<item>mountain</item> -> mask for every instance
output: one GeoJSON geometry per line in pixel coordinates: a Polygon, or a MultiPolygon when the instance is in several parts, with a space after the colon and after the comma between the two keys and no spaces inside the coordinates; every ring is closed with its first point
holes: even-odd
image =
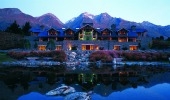
{"type": "Polygon", "coordinates": [[[73,28],[81,27],[81,26],[83,22],[92,23],[96,23],[92,20],[94,19],[94,15],[90,14],[86,12],[79,15],[79,16],[72,19],[65,23],[65,26],[73,28]]]}
{"type": "Polygon", "coordinates": [[[40,23],[46,26],[47,27],[61,28],[65,25],[54,15],[50,13],[46,13],[48,14],[45,14],[41,16],[36,18],[38,21],[38,23],[40,23]]]}
{"type": "Polygon", "coordinates": [[[102,13],[98,15],[94,15],[87,12],[85,12],[73,18],[65,23],[65,24],[60,21],[56,16],[50,13],[48,13],[38,17],[34,17],[30,15],[24,13],[18,9],[16,8],[3,8],[5,9],[0,9],[0,30],[4,30],[12,23],[16,20],[18,24],[22,26],[26,22],[30,22],[31,26],[33,26],[33,27],[42,25],[46,27],[60,28],[64,27],[69,28],[80,28],[84,22],[91,23],[93,23],[93,26],[96,28],[110,28],[111,25],[114,24],[116,25],[116,28],[128,28],[128,29],[133,25],[134,25],[138,28],[144,28],[149,32],[147,32],[149,36],[154,37],[158,37],[163,36],[167,38],[168,37],[170,37],[170,25],[164,26],[156,25],[147,21],[145,21],[141,23],[132,22],[121,18],[116,18],[111,16],[107,13],[102,13]]]}
{"type": "Polygon", "coordinates": [[[34,17],[30,15],[26,14],[22,12],[17,8],[3,8],[5,9],[0,9],[0,30],[4,30],[12,23],[16,20],[18,24],[22,26],[23,24],[24,26],[25,22],[30,22],[31,26],[43,25],[47,27],[52,27],[61,28],[65,25],[54,15],[49,13],[47,14],[45,14],[39,17],[34,17]]]}
{"type": "Polygon", "coordinates": [[[149,22],[145,21],[141,23],[138,23],[125,20],[121,18],[116,18],[111,16],[107,13],[102,13],[98,15],[93,15],[86,12],[79,15],[79,16],[74,18],[74,19],[68,21],[65,25],[72,28],[81,27],[81,26],[84,21],[85,23],[87,19],[89,23],[90,22],[93,22],[93,25],[96,29],[97,27],[104,28],[110,28],[112,24],[115,24],[117,28],[125,28],[129,29],[132,25],[134,25],[138,28],[144,28],[149,32],[147,32],[149,36],[153,37],[157,37],[164,36],[165,38],[170,37],[170,25],[166,26],[162,26],[153,24],[149,22]]]}

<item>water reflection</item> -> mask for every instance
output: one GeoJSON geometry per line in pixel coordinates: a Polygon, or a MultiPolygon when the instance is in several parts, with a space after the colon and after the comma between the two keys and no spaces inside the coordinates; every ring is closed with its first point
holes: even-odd
{"type": "MultiPolygon", "coordinates": [[[[100,68],[96,67],[89,67],[90,71],[79,72],[75,71],[69,71],[65,70],[65,68],[61,66],[62,67],[40,68],[33,68],[13,67],[1,68],[0,71],[0,82],[1,94],[0,99],[2,100],[11,99],[15,99],[24,94],[31,93],[29,92],[35,91],[44,94],[48,91],[53,89],[63,84],[69,85],[74,87],[77,91],[86,91],[84,92],[92,91],[97,95],[100,97],[105,97],[118,95],[120,91],[126,91],[129,89],[133,90],[137,89],[139,91],[145,91],[146,88],[154,87],[156,84],[165,83],[170,83],[170,68],[166,67],[154,66],[156,67],[144,66],[118,66],[114,67],[110,66],[101,66],[100,68]]],[[[163,92],[165,87],[161,87],[163,92]]]]}

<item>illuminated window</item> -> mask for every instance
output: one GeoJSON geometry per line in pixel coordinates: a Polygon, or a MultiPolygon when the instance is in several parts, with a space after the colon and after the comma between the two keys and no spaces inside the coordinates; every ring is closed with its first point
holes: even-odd
{"type": "Polygon", "coordinates": [[[60,45],[56,45],[56,49],[54,50],[61,50],[62,48],[62,46],[60,45]]]}
{"type": "Polygon", "coordinates": [[[38,45],[38,50],[44,51],[45,49],[46,51],[46,45],[38,45]]]}
{"type": "Polygon", "coordinates": [[[136,45],[130,45],[129,48],[129,50],[137,50],[138,48],[138,46],[136,45]]]}
{"type": "Polygon", "coordinates": [[[57,34],[56,30],[52,29],[50,30],[49,31],[49,35],[56,35],[57,34]]]}
{"type": "Polygon", "coordinates": [[[114,45],[114,50],[120,50],[120,45],[114,45]]]}
{"type": "Polygon", "coordinates": [[[126,38],[118,38],[118,42],[128,42],[128,39],[126,38]]]}
{"type": "Polygon", "coordinates": [[[82,50],[86,50],[86,45],[82,45],[82,50]]]}
{"type": "Polygon", "coordinates": [[[98,50],[99,49],[98,45],[90,44],[82,44],[82,50],[98,50]]]}
{"type": "Polygon", "coordinates": [[[72,50],[72,45],[70,43],[68,46],[69,51],[70,50],[72,50]]]}

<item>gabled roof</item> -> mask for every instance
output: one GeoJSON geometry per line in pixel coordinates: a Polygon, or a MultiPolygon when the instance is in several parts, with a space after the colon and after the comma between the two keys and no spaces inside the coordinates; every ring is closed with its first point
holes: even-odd
{"type": "Polygon", "coordinates": [[[54,28],[51,28],[46,31],[54,30],[58,32],[60,32],[58,30],[54,28]]]}
{"type": "Polygon", "coordinates": [[[94,27],[88,24],[87,24],[83,26],[79,29],[85,28],[83,27],[89,26],[93,28],[94,28],[94,27]]]}
{"type": "Polygon", "coordinates": [[[76,32],[76,30],[70,28],[66,28],[68,29],[63,30],[64,32],[68,30],[73,30],[71,31],[76,32]]]}
{"type": "Polygon", "coordinates": [[[111,33],[112,31],[112,30],[108,28],[105,28],[100,31],[109,30],[111,33]]]}
{"type": "Polygon", "coordinates": [[[118,32],[123,30],[127,32],[129,32],[127,29],[123,28],[122,28],[118,30],[118,32]]]}

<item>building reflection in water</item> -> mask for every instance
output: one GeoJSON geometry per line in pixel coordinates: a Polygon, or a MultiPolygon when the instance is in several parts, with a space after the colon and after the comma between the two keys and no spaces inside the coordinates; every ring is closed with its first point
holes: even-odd
{"type": "MultiPolygon", "coordinates": [[[[93,91],[103,96],[107,96],[111,93],[118,91],[122,91],[123,90],[131,87],[136,88],[139,86],[152,86],[162,82],[169,82],[170,84],[170,79],[164,77],[170,77],[170,68],[166,67],[156,66],[108,66],[100,66],[100,68],[99,68],[95,66],[94,67],[90,67],[90,71],[74,72],[63,72],[61,73],[58,69],[52,68],[45,69],[41,68],[42,69],[23,68],[14,68],[12,72],[10,68],[5,69],[1,69],[1,78],[0,76],[1,81],[13,91],[19,91],[15,89],[20,86],[24,89],[23,91],[36,91],[40,89],[42,89],[42,93],[44,91],[49,91],[50,88],[52,89],[56,88],[56,85],[59,85],[64,84],[73,86],[79,88],[75,90],[82,91],[93,91]],[[35,85],[36,83],[38,87],[32,89],[32,85],[35,85]],[[46,84],[49,84],[51,87],[48,86],[48,89],[46,84]]],[[[22,94],[25,92],[22,92],[21,96],[22,94]]]]}

